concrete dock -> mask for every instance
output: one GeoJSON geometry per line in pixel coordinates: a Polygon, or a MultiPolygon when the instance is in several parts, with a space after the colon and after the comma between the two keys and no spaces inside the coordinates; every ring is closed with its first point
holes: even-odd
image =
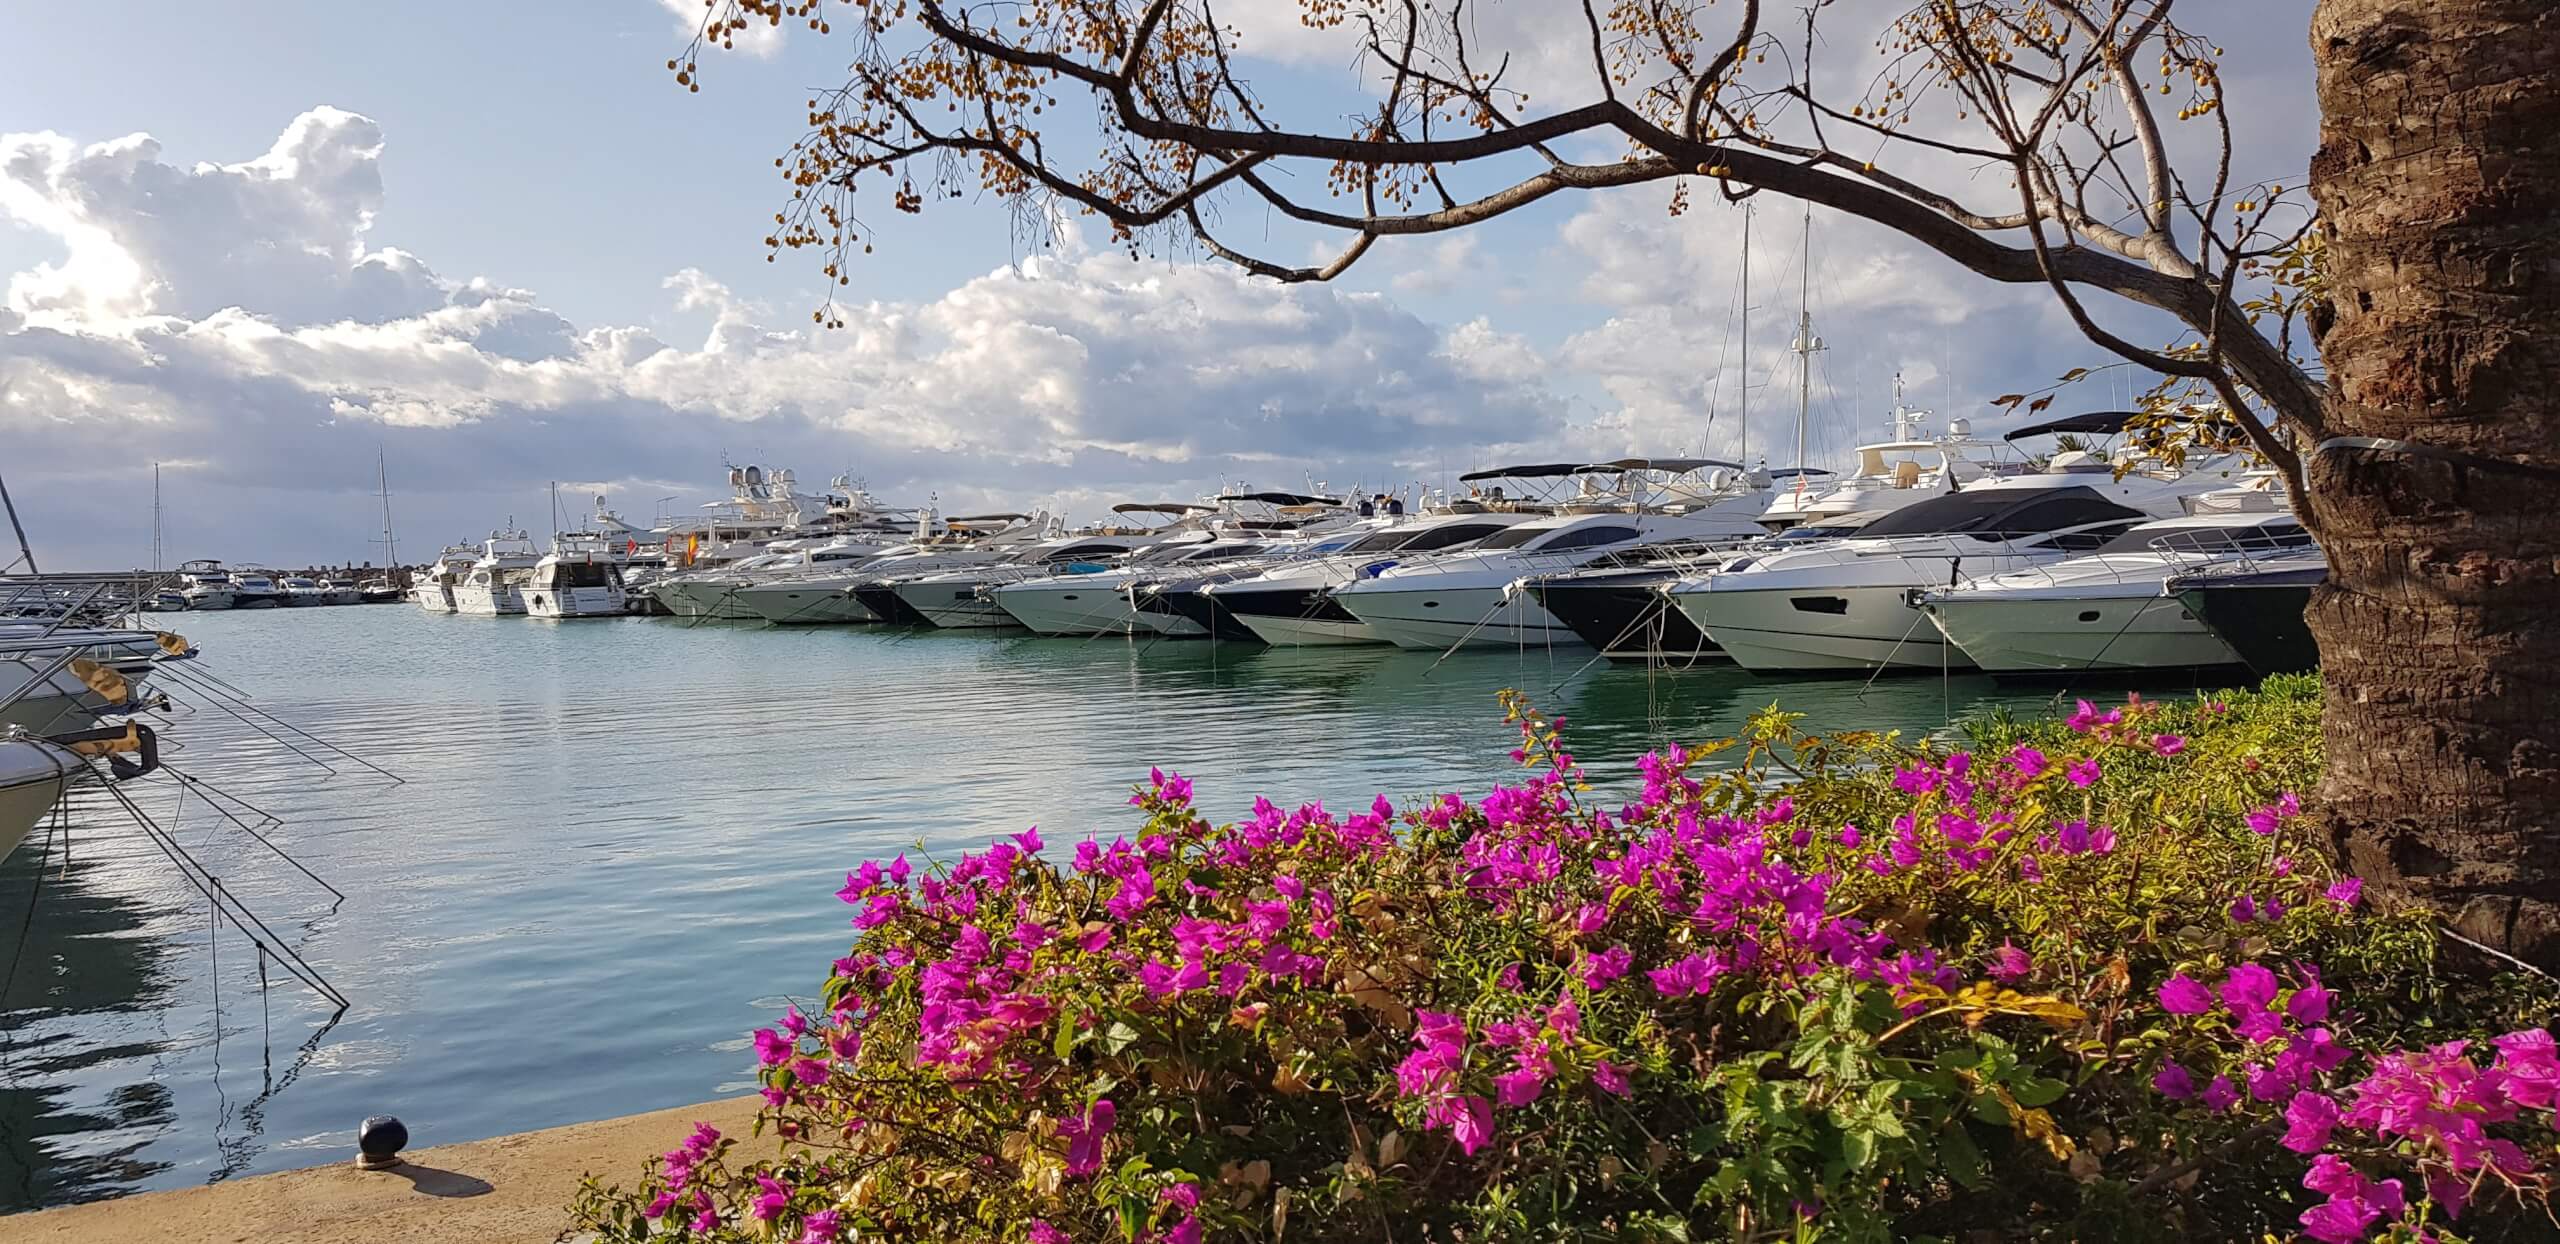
{"type": "Polygon", "coordinates": [[[495,1244],[553,1244],[569,1226],[566,1210],[581,1179],[591,1173],[628,1184],[637,1180],[647,1157],[677,1146],[697,1121],[742,1139],[749,1136],[760,1099],[744,1097],[620,1118],[410,1151],[405,1164],[387,1171],[358,1170],[351,1128],[344,1159],[328,1165],[0,1218],[0,1238],[16,1244],[125,1244],[136,1240],[162,1244],[399,1244],[467,1240],[495,1244]]]}

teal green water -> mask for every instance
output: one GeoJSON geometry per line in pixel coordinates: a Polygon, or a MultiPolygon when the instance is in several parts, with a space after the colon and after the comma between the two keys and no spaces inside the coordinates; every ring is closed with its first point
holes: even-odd
{"type": "Polygon", "coordinates": [[[0,868],[0,943],[15,968],[0,1010],[0,1212],[329,1161],[348,1154],[354,1124],[371,1112],[402,1115],[418,1144],[445,1143],[698,1101],[752,1088],[745,1033],[815,988],[850,936],[833,891],[861,859],[917,846],[942,855],[1036,823],[1053,845],[1127,829],[1129,785],[1155,763],[1191,774],[1208,811],[1240,815],[1257,795],[1343,806],[1483,786],[1513,772],[1495,691],[1518,686],[1569,719],[1576,754],[1604,786],[1661,742],[1720,737],[1772,700],[1809,715],[1808,727],[1930,730],[1997,705],[2040,708],[2051,690],[2001,688],[1982,678],[1763,683],[1729,668],[1665,673],[1588,665],[1588,650],[1469,653],[1449,659],[1385,649],[1253,650],[1230,645],[741,627],[644,618],[566,624],[428,615],[407,605],[168,618],[204,648],[203,665],[279,716],[405,776],[396,786],[341,760],[334,776],[241,725],[201,695],[167,727],[174,765],[283,818],[271,837],[348,896],[340,903],[162,776],[127,790],[354,1004],[339,1018],[230,930],[211,936],[207,903],[101,795],[79,801],[68,854],[35,838],[0,868]]]}

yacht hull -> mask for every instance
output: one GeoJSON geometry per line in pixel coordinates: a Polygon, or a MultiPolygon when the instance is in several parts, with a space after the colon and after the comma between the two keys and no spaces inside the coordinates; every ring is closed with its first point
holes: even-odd
{"type": "Polygon", "coordinates": [[[2098,671],[2209,668],[2242,664],[2238,655],[2175,599],[2154,595],[2021,598],[1959,593],[1926,604],[1938,630],[1983,670],[1994,674],[2035,675],[2098,671]]]}
{"type": "Polygon", "coordinates": [[[982,593],[983,581],[975,579],[928,579],[899,584],[895,590],[899,599],[923,617],[926,622],[939,629],[985,629],[1016,628],[1021,625],[988,595],[982,593]]]}
{"type": "Polygon", "coordinates": [[[451,589],[457,614],[487,616],[514,616],[526,613],[523,596],[513,585],[485,586],[462,585],[451,589]]]}
{"type": "Polygon", "coordinates": [[[1237,614],[1236,619],[1264,643],[1276,647],[1384,645],[1387,641],[1363,622],[1338,620],[1330,617],[1288,617],[1237,614]]]}
{"type": "Polygon", "coordinates": [[[420,586],[412,590],[412,599],[422,610],[433,613],[450,614],[457,612],[452,589],[444,586],[420,586]]]}
{"type": "Polygon", "coordinates": [[[1699,662],[1726,663],[1732,659],[1687,616],[1674,606],[1662,588],[1673,576],[1659,572],[1632,572],[1623,576],[1574,578],[1533,582],[1529,589],[1542,606],[1612,662],[1682,665],[1699,662]]]}
{"type": "Polygon", "coordinates": [[[762,620],[757,612],[739,599],[740,583],[714,580],[689,582],[665,585],[655,595],[679,616],[725,620],[762,620]]]}
{"type": "Polygon", "coordinates": [[[1412,590],[1353,590],[1338,594],[1336,599],[1381,639],[1407,649],[1442,651],[1459,646],[1490,648],[1580,646],[1583,638],[1524,593],[1506,593],[1502,587],[1477,588],[1419,588],[1412,590]]]}
{"type": "Polygon", "coordinates": [[[5,860],[51,814],[72,775],[83,770],[75,759],[47,744],[30,741],[0,742],[0,860],[5,860]]]}
{"type": "Polygon", "coordinates": [[[624,616],[627,612],[626,596],[622,589],[609,586],[572,588],[567,590],[533,589],[524,593],[525,611],[529,616],[556,620],[624,616]]]}
{"type": "Polygon", "coordinates": [[[874,619],[888,625],[911,627],[931,625],[929,620],[899,595],[896,584],[873,582],[858,585],[851,591],[855,602],[872,613],[874,619]]]}
{"type": "Polygon", "coordinates": [[[1378,644],[1387,642],[1323,588],[1285,588],[1264,590],[1212,591],[1207,594],[1227,616],[1265,643],[1275,646],[1326,646],[1378,644]]]}
{"type": "Polygon", "coordinates": [[[2308,672],[2319,667],[2319,651],[2303,616],[2312,592],[2325,575],[2325,570],[2201,578],[2172,585],[2179,599],[2242,659],[2253,674],[2263,677],[2271,674],[2308,672]]]}
{"type": "Polygon", "coordinates": [[[1974,662],[1933,627],[1926,614],[1907,602],[1905,585],[1810,586],[1675,592],[1674,603],[1741,667],[1760,673],[1838,673],[1887,669],[1920,671],[1971,670],[1974,662]]]}
{"type": "Polygon", "coordinates": [[[757,616],[775,624],[846,624],[878,621],[877,614],[845,588],[824,588],[811,585],[768,584],[748,587],[737,593],[737,600],[757,616]]]}
{"type": "Polygon", "coordinates": [[[184,593],[189,610],[206,611],[228,610],[234,607],[234,596],[229,590],[215,591],[199,589],[184,593]]]}
{"type": "Polygon", "coordinates": [[[1021,585],[999,588],[993,593],[996,603],[1017,621],[1037,633],[1052,636],[1128,635],[1140,628],[1121,584],[1098,583],[1089,585],[1021,585]]]}

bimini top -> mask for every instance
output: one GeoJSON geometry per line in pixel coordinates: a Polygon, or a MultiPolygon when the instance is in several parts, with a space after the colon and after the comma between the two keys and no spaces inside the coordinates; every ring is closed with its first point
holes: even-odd
{"type": "Polygon", "coordinates": [[[1700,458],[1655,457],[1631,457],[1585,465],[1575,469],[1579,473],[1591,473],[1641,471],[1655,471],[1673,474],[1683,474],[1708,469],[1726,469],[1739,471],[1744,469],[1741,464],[1724,460],[1700,458]]]}
{"type": "Polygon", "coordinates": [[[1200,504],[1167,502],[1163,503],[1122,503],[1111,506],[1112,512],[1121,514],[1144,513],[1179,514],[1214,512],[1214,507],[1200,504]]]}
{"type": "Polygon", "coordinates": [[[1255,492],[1223,495],[1216,499],[1220,502],[1255,502],[1278,506],[1339,506],[1343,504],[1341,498],[1281,492],[1255,492]]]}
{"type": "Polygon", "coordinates": [[[2017,429],[2004,434],[2004,439],[2012,442],[2038,435],[2061,433],[2094,433],[2111,434],[2121,431],[2134,421],[2145,417],[2142,411],[2096,411],[2070,416],[2017,429]]]}
{"type": "Polygon", "coordinates": [[[1518,479],[1565,476],[1586,470],[1588,463],[1560,463],[1556,464],[1538,464],[1486,469],[1467,473],[1459,477],[1460,483],[1509,478],[1518,479]]]}
{"type": "Polygon", "coordinates": [[[950,517],[942,521],[949,524],[1028,521],[1029,515],[1013,513],[988,514],[950,517]]]}

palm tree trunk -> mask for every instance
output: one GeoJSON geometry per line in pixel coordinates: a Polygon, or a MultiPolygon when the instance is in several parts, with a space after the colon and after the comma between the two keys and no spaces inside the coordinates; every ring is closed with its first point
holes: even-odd
{"type": "Polygon", "coordinates": [[[2314,319],[2328,380],[2327,436],[2384,438],[2404,445],[2329,448],[2312,461],[2309,492],[2332,574],[2310,611],[2324,666],[2327,824],[2344,861],[2380,898],[2431,904],[2457,933],[2548,967],[2560,964],[2560,0],[2321,0],[2311,30],[2323,121],[2310,184],[2323,216],[2329,314],[2314,319]]]}

